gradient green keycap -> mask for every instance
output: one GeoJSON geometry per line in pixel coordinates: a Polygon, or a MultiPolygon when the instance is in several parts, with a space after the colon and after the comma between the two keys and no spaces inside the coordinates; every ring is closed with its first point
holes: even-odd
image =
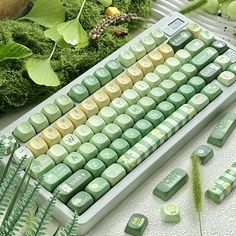
{"type": "Polygon", "coordinates": [[[199,112],[209,104],[209,98],[205,95],[201,93],[199,93],[195,95],[188,101],[188,104],[192,105],[195,109],[199,112]]]}
{"type": "Polygon", "coordinates": [[[75,84],[77,85],[73,85],[68,94],[71,98],[77,102],[81,102],[89,96],[89,93],[87,89],[81,84],[75,84]]]}
{"type": "Polygon", "coordinates": [[[130,50],[131,51],[133,52],[137,60],[138,60],[145,56],[146,54],[146,50],[144,46],[140,43],[133,43],[135,44],[131,45],[130,50]]]}
{"type": "Polygon", "coordinates": [[[134,125],[134,121],[133,120],[129,115],[125,114],[122,114],[120,115],[115,119],[114,124],[116,124],[121,128],[123,132],[127,129],[132,127],[134,125]]]}
{"type": "Polygon", "coordinates": [[[105,178],[98,177],[92,181],[86,186],[85,191],[91,195],[94,199],[95,201],[102,197],[110,188],[110,186],[107,180],[103,179],[105,178]]]}
{"type": "Polygon", "coordinates": [[[154,37],[154,39],[156,42],[157,46],[164,42],[166,40],[166,36],[165,36],[164,32],[159,29],[157,29],[153,30],[150,34],[150,35],[153,39],[154,37]]]}
{"type": "Polygon", "coordinates": [[[84,143],[89,141],[94,134],[90,127],[86,125],[81,125],[79,126],[75,129],[74,134],[80,139],[81,143],[84,143]]]}
{"type": "Polygon", "coordinates": [[[111,74],[113,78],[114,78],[119,75],[119,74],[123,72],[124,69],[123,68],[120,63],[116,60],[110,60],[106,63],[105,67],[111,74]]]}
{"type": "Polygon", "coordinates": [[[62,114],[59,108],[54,104],[47,104],[42,110],[42,112],[47,118],[50,123],[54,122],[56,120],[61,117],[62,114]]]}
{"type": "Polygon", "coordinates": [[[157,88],[153,88],[148,94],[148,97],[152,98],[155,102],[157,104],[158,104],[163,101],[167,98],[167,94],[165,90],[159,87],[155,87],[157,88]]]}
{"type": "Polygon", "coordinates": [[[129,150],[130,146],[128,142],[125,140],[121,138],[119,138],[115,140],[111,143],[110,148],[114,150],[116,152],[119,157],[125,153],[125,152],[129,150]]]}
{"type": "Polygon", "coordinates": [[[69,201],[68,206],[79,215],[80,215],[84,212],[92,205],[93,205],[94,201],[91,195],[88,193],[84,191],[82,191],[78,193],[69,201]]]}
{"type": "Polygon", "coordinates": [[[144,77],[143,81],[144,81],[152,88],[158,87],[161,82],[161,79],[157,74],[153,73],[149,73],[144,77]]]}
{"type": "Polygon", "coordinates": [[[124,132],[121,137],[122,138],[127,141],[130,145],[131,147],[133,146],[142,139],[142,135],[141,134],[137,129],[133,128],[130,128],[124,132]]]}
{"type": "Polygon", "coordinates": [[[143,108],[141,106],[137,105],[131,105],[127,110],[125,113],[131,117],[134,122],[136,122],[141,119],[145,116],[145,112],[143,108]]]}
{"type": "Polygon", "coordinates": [[[148,84],[147,82],[143,81],[140,81],[136,82],[132,88],[134,90],[138,93],[140,97],[146,96],[151,89],[151,88],[148,84]]]}
{"type": "MultiPolygon", "coordinates": [[[[140,132],[143,137],[147,135],[148,133],[152,131],[153,127],[152,123],[146,119],[146,117],[148,114],[145,117],[145,119],[142,119],[135,123],[134,128],[140,132]]],[[[154,111],[156,111],[155,109],[154,111]]]]}
{"type": "Polygon", "coordinates": [[[65,147],[68,152],[69,153],[73,152],[77,150],[81,143],[79,139],[76,135],[72,134],[67,134],[69,135],[64,136],[61,141],[60,144],[64,147],[65,147]]]}
{"type": "Polygon", "coordinates": [[[181,67],[179,71],[185,74],[187,77],[189,79],[196,75],[198,71],[197,72],[197,68],[193,65],[188,63],[186,64],[185,64],[181,67]]]}
{"type": "Polygon", "coordinates": [[[172,93],[167,99],[167,101],[174,105],[175,109],[177,109],[183,105],[184,103],[185,105],[185,100],[184,96],[179,93],[172,93]]]}
{"type": "Polygon", "coordinates": [[[214,62],[218,64],[222,67],[223,70],[225,70],[231,65],[231,61],[230,57],[229,57],[226,55],[221,55],[217,57],[214,62]]]}
{"type": "Polygon", "coordinates": [[[43,178],[42,185],[51,192],[61,183],[71,175],[72,173],[69,167],[62,163],[60,163],[54,167],[49,171],[43,175],[43,178]]]}
{"type": "Polygon", "coordinates": [[[176,83],[171,80],[165,80],[161,82],[159,86],[160,88],[164,89],[168,96],[169,95],[173,93],[177,90],[177,86],[176,83]]]}
{"type": "Polygon", "coordinates": [[[70,169],[74,172],[80,169],[84,166],[86,162],[84,158],[80,153],[77,152],[73,152],[71,153],[64,159],[63,163],[70,167],[70,169]]]}
{"type": "Polygon", "coordinates": [[[88,76],[83,79],[81,83],[82,83],[82,86],[83,84],[88,91],[90,95],[91,94],[92,94],[98,90],[101,86],[99,81],[96,77],[91,75],[92,76],[88,76]]]}
{"type": "Polygon", "coordinates": [[[162,102],[158,105],[156,109],[161,112],[164,116],[166,118],[172,114],[175,110],[175,108],[173,104],[167,101],[163,101],[165,102],[162,102]]]}
{"type": "Polygon", "coordinates": [[[36,113],[32,115],[31,115],[28,121],[33,127],[37,133],[38,133],[44,129],[49,125],[49,123],[47,119],[44,114],[40,113],[36,113]]]}
{"type": "Polygon", "coordinates": [[[187,101],[196,94],[195,90],[193,86],[186,84],[188,85],[183,85],[176,91],[181,94],[185,97],[186,101],[187,101]]]}
{"type": "Polygon", "coordinates": [[[117,98],[115,99],[111,102],[110,107],[114,109],[118,115],[123,114],[129,106],[129,105],[126,101],[125,99],[121,98],[117,98]]]}
{"type": "Polygon", "coordinates": [[[217,80],[226,86],[229,86],[233,84],[236,80],[236,75],[233,73],[229,71],[225,71],[223,72],[218,76],[217,80]]]}
{"type": "Polygon", "coordinates": [[[209,31],[205,30],[204,30],[200,33],[199,38],[201,40],[208,46],[213,43],[215,39],[214,34],[209,31]]]}
{"type": "Polygon", "coordinates": [[[110,72],[105,68],[101,68],[103,67],[99,68],[94,72],[94,76],[97,78],[100,83],[101,87],[102,86],[108,83],[112,78],[112,76],[110,72]]]}
{"type": "Polygon", "coordinates": [[[56,144],[54,145],[48,150],[47,155],[51,157],[56,164],[57,164],[64,161],[64,160],[68,154],[67,150],[63,146],[59,144],[56,144]]]}
{"type": "Polygon", "coordinates": [[[61,95],[57,97],[54,102],[56,104],[63,114],[67,112],[73,108],[74,106],[74,104],[70,97],[66,95],[61,95]]]}
{"type": "Polygon", "coordinates": [[[98,114],[98,116],[100,116],[106,123],[107,124],[112,123],[115,119],[117,117],[117,113],[113,108],[109,107],[105,107],[103,108],[102,108],[98,114]]]}
{"type": "Polygon", "coordinates": [[[125,90],[121,97],[121,98],[125,99],[125,101],[130,105],[128,106],[135,104],[139,101],[140,97],[140,95],[133,89],[128,89],[126,90],[125,90]]]}
{"type": "Polygon", "coordinates": [[[175,53],[174,57],[178,59],[181,63],[182,65],[187,63],[191,60],[192,56],[191,55],[188,51],[184,49],[181,49],[175,53]]]}
{"type": "Polygon", "coordinates": [[[110,148],[106,148],[104,149],[98,154],[97,158],[103,162],[106,166],[107,167],[114,163],[118,160],[118,156],[116,152],[112,149],[110,148]]]}
{"type": "Polygon", "coordinates": [[[166,65],[159,65],[159,67],[158,65],[154,71],[154,73],[155,73],[160,77],[162,81],[167,79],[171,76],[172,72],[170,68],[166,65]]]}
{"type": "Polygon", "coordinates": [[[201,93],[205,95],[209,98],[210,101],[212,101],[218,96],[222,93],[222,90],[220,86],[214,83],[211,83],[209,84],[205,87],[202,89],[201,93]]]}
{"type": "Polygon", "coordinates": [[[152,38],[154,37],[148,36],[144,36],[140,41],[140,42],[145,48],[147,52],[149,52],[155,48],[156,46],[156,41],[152,38]]]}
{"type": "Polygon", "coordinates": [[[196,76],[192,77],[187,83],[187,84],[192,86],[195,90],[196,92],[200,92],[205,86],[206,85],[205,80],[200,77],[196,76]]]}
{"type": "Polygon", "coordinates": [[[203,41],[202,41],[198,39],[195,39],[193,40],[186,45],[184,49],[188,51],[192,56],[193,57],[197,55],[199,53],[206,47],[203,41]]]}
{"type": "Polygon", "coordinates": [[[236,77],[236,63],[233,64],[226,70],[232,72],[236,77]]]}
{"type": "Polygon", "coordinates": [[[111,123],[107,125],[103,128],[102,133],[106,135],[109,139],[111,142],[118,138],[122,135],[122,131],[120,127],[117,124],[111,123]]]}
{"type": "Polygon", "coordinates": [[[127,68],[134,64],[136,62],[136,58],[133,52],[129,50],[127,50],[122,52],[121,52],[118,58],[119,63],[123,66],[127,68]]]}
{"type": "Polygon", "coordinates": [[[177,71],[181,68],[182,64],[181,63],[179,59],[178,61],[178,59],[174,57],[172,57],[168,58],[165,62],[165,66],[166,65],[173,71],[171,72],[175,72],[177,71]]]}
{"type": "Polygon", "coordinates": [[[159,183],[153,191],[153,194],[163,200],[166,201],[170,199],[188,180],[188,174],[183,170],[179,168],[176,168],[167,176],[159,183]]]}
{"type": "Polygon", "coordinates": [[[26,142],[36,135],[36,133],[34,129],[30,123],[28,122],[24,122],[18,125],[17,126],[13,132],[13,135],[22,142],[26,142]]]}
{"type": "Polygon", "coordinates": [[[215,48],[218,52],[220,54],[222,54],[228,50],[228,46],[227,45],[224,41],[218,40],[214,41],[211,45],[211,47],[215,48]]]}
{"type": "Polygon", "coordinates": [[[96,158],[94,158],[87,162],[87,163],[84,167],[84,169],[88,171],[93,177],[94,178],[99,177],[103,172],[106,168],[103,162],[100,160],[96,158]]]}
{"type": "Polygon", "coordinates": [[[97,115],[95,115],[91,117],[87,120],[86,125],[95,133],[97,133],[101,131],[106,125],[105,121],[99,116],[97,115]]]}
{"type": "Polygon", "coordinates": [[[153,101],[155,100],[149,97],[143,97],[138,101],[137,105],[141,106],[144,110],[146,114],[147,113],[152,110],[155,109],[156,105],[155,101],[153,101]]]}
{"type": "Polygon", "coordinates": [[[153,127],[155,127],[161,123],[165,118],[163,114],[159,111],[157,110],[153,110],[149,112],[148,112],[146,116],[145,117],[146,120],[152,123],[153,127]]]}
{"type": "Polygon", "coordinates": [[[87,142],[85,143],[84,143],[78,148],[77,152],[78,152],[84,157],[86,161],[88,161],[96,157],[98,153],[98,150],[94,144],[87,142]]]}
{"type": "Polygon", "coordinates": [[[203,165],[207,163],[214,155],[213,149],[210,147],[206,145],[201,145],[199,146],[194,150],[193,155],[197,156],[200,160],[203,165]]]}
{"type": "Polygon", "coordinates": [[[215,79],[221,74],[222,70],[220,65],[215,63],[211,63],[208,65],[203,69],[199,72],[198,76],[204,79],[206,83],[209,83],[215,79]]]}
{"type": "Polygon", "coordinates": [[[62,183],[56,188],[55,192],[59,191],[60,192],[59,199],[63,202],[65,203],[69,201],[77,192],[82,191],[87,184],[93,179],[92,176],[87,170],[82,169],[77,171],[62,183]]]}
{"type": "Polygon", "coordinates": [[[179,72],[175,72],[168,78],[171,80],[176,83],[177,86],[179,87],[186,83],[187,83],[187,76],[182,72],[181,72],[177,71],[179,72]]]}
{"type": "Polygon", "coordinates": [[[96,134],[90,139],[90,143],[94,144],[96,148],[97,148],[99,152],[105,148],[107,148],[109,146],[110,142],[109,138],[104,134],[102,133],[98,133],[96,134]]]}

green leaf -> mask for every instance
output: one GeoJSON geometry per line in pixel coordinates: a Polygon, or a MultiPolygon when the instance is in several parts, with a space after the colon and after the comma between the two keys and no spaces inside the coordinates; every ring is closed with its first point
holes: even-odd
{"type": "Polygon", "coordinates": [[[30,77],[36,84],[48,86],[56,86],[60,85],[60,81],[58,77],[54,71],[53,70],[50,63],[50,58],[49,58],[45,60],[31,59],[29,59],[26,63],[26,68],[30,77]]]}
{"type": "Polygon", "coordinates": [[[72,45],[75,46],[79,44],[87,46],[88,44],[88,39],[86,31],[83,28],[80,23],[77,19],[76,19],[58,25],[57,28],[57,29],[59,33],[67,43],[72,45]]]}
{"type": "Polygon", "coordinates": [[[11,42],[5,45],[1,44],[0,45],[0,62],[5,60],[16,59],[21,59],[29,56],[32,55],[32,51],[28,48],[23,45],[13,42],[11,42]]]}
{"type": "Polygon", "coordinates": [[[25,16],[20,19],[28,19],[33,21],[43,26],[47,27],[51,27],[59,24],[65,21],[65,16],[66,10],[60,0],[36,0],[36,1],[33,7],[29,13],[25,16]]]}

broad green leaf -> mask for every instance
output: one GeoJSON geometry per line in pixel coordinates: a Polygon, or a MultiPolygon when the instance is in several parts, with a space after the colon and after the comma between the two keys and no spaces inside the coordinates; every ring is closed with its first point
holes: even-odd
{"type": "Polygon", "coordinates": [[[59,24],[65,21],[65,16],[66,10],[60,0],[36,0],[36,1],[33,7],[29,13],[25,16],[20,19],[28,19],[33,21],[43,26],[47,27],[51,27],[59,24]]]}
{"type": "Polygon", "coordinates": [[[75,46],[79,44],[84,44],[89,41],[88,40],[87,34],[83,28],[80,23],[80,22],[76,19],[58,25],[57,28],[57,29],[59,33],[67,43],[72,45],[75,46]]]}
{"type": "Polygon", "coordinates": [[[21,59],[29,56],[32,55],[32,51],[28,48],[23,45],[13,42],[11,42],[5,45],[1,44],[0,45],[0,62],[5,60],[14,59],[21,59]]]}
{"type": "Polygon", "coordinates": [[[33,59],[29,59],[26,63],[26,68],[30,77],[36,84],[48,86],[56,86],[60,85],[60,81],[58,77],[54,71],[53,70],[50,63],[50,59],[43,60],[33,59]]]}

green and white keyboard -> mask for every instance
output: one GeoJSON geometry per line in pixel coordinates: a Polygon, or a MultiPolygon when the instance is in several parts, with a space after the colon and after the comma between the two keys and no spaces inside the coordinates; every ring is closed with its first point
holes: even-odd
{"type": "Polygon", "coordinates": [[[212,119],[236,99],[236,48],[182,15],[173,13],[148,29],[137,37],[36,107],[1,132],[1,134],[13,133],[21,145],[14,154],[15,160],[20,160],[25,154],[28,160],[33,159],[31,170],[32,177],[37,180],[42,177],[44,187],[40,192],[40,203],[50,198],[55,191],[60,190],[60,201],[57,202],[54,217],[63,224],[70,219],[75,211],[79,214],[79,234],[85,234],[126,197],[204,127],[212,119]]]}

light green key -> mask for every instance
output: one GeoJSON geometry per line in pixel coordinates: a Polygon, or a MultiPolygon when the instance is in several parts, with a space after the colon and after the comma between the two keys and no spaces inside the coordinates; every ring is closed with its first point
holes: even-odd
{"type": "Polygon", "coordinates": [[[63,146],[59,144],[56,144],[54,145],[48,150],[47,155],[51,157],[56,164],[63,162],[66,157],[68,154],[67,150],[63,146]]]}
{"type": "Polygon", "coordinates": [[[90,127],[86,125],[81,125],[79,126],[78,126],[74,132],[75,135],[80,139],[81,143],[84,143],[89,141],[94,134],[90,127]]]}
{"type": "Polygon", "coordinates": [[[121,128],[123,132],[127,129],[132,127],[134,125],[134,121],[133,120],[129,115],[125,114],[122,114],[120,115],[115,119],[114,124],[116,124],[121,128]]]}
{"type": "Polygon", "coordinates": [[[102,133],[105,134],[111,141],[111,142],[118,138],[122,135],[122,131],[120,127],[116,124],[114,124],[112,123],[107,125],[103,128],[102,133]]]}
{"type": "Polygon", "coordinates": [[[146,119],[142,119],[137,122],[135,124],[133,128],[139,131],[143,137],[147,135],[153,128],[153,126],[151,122],[146,119]]]}
{"type": "Polygon", "coordinates": [[[135,43],[131,45],[130,50],[132,52],[133,52],[137,60],[138,60],[145,56],[146,54],[146,50],[144,46],[140,43],[135,43]]]}
{"type": "Polygon", "coordinates": [[[98,153],[98,150],[94,144],[87,142],[85,143],[84,143],[78,148],[77,152],[78,152],[84,157],[86,161],[88,161],[96,157],[98,153]]]}
{"type": "Polygon", "coordinates": [[[61,141],[60,144],[64,147],[65,147],[68,152],[69,153],[73,152],[77,150],[81,143],[79,139],[76,135],[72,134],[67,134],[69,135],[64,136],[61,141]]]}
{"type": "Polygon", "coordinates": [[[118,160],[118,156],[116,152],[112,149],[110,148],[106,148],[104,149],[98,154],[97,158],[103,162],[106,166],[107,167],[108,167],[112,164],[116,162],[118,160]]]}
{"type": "Polygon", "coordinates": [[[61,95],[55,99],[54,103],[56,104],[63,114],[67,112],[73,108],[74,106],[74,104],[70,97],[66,95],[61,95]]]}
{"type": "Polygon", "coordinates": [[[192,56],[191,55],[188,51],[184,49],[181,49],[177,51],[174,56],[176,58],[180,61],[182,65],[187,63],[191,60],[192,56]]]}
{"type": "Polygon", "coordinates": [[[155,109],[156,105],[155,101],[153,101],[155,100],[151,98],[146,96],[147,97],[143,97],[138,101],[137,105],[141,106],[144,110],[146,114],[147,113],[152,110],[155,109]]]}
{"type": "Polygon", "coordinates": [[[177,86],[176,83],[171,80],[167,79],[169,80],[165,80],[160,83],[159,87],[163,89],[164,91],[165,89],[166,94],[169,95],[173,93],[177,90],[177,86]]]}
{"type": "Polygon", "coordinates": [[[170,115],[175,111],[175,109],[174,105],[169,102],[165,101],[161,102],[157,107],[157,110],[161,112],[164,116],[166,118],[170,115]]]}
{"type": "Polygon", "coordinates": [[[93,178],[99,177],[103,172],[106,168],[103,162],[100,160],[96,158],[94,158],[87,162],[87,163],[84,167],[84,169],[88,171],[91,175],[92,173],[93,178]]]}
{"type": "Polygon", "coordinates": [[[226,70],[232,72],[235,76],[236,74],[236,63],[233,64],[226,70]]]}
{"type": "Polygon", "coordinates": [[[185,100],[184,96],[179,93],[174,93],[170,95],[167,99],[168,102],[172,103],[175,107],[175,109],[177,109],[183,105],[184,103],[185,105],[185,100]]]}
{"type": "Polygon", "coordinates": [[[140,95],[133,89],[128,89],[126,90],[125,90],[121,97],[129,104],[129,106],[133,104],[135,104],[139,101],[140,97],[140,95]]]}
{"type": "Polygon", "coordinates": [[[32,115],[31,115],[28,121],[33,127],[37,133],[38,133],[44,129],[49,125],[49,123],[46,117],[41,113],[36,113],[32,115]]]}
{"type": "Polygon", "coordinates": [[[91,128],[91,130],[95,133],[97,133],[101,131],[106,125],[105,121],[99,116],[97,115],[95,115],[91,117],[87,120],[86,125],[91,128]]]}
{"type": "Polygon", "coordinates": [[[100,116],[106,123],[107,124],[112,123],[115,119],[117,117],[117,113],[113,108],[109,107],[105,107],[103,108],[102,108],[98,114],[98,116],[100,116]]]}
{"type": "Polygon", "coordinates": [[[212,101],[218,96],[222,93],[222,90],[219,85],[218,85],[214,83],[211,83],[209,84],[205,87],[202,89],[201,93],[205,95],[209,98],[210,101],[212,101]]]}
{"type": "Polygon", "coordinates": [[[54,104],[47,104],[42,110],[42,112],[46,117],[50,123],[54,122],[56,120],[61,117],[62,114],[59,108],[54,104]]]}
{"type": "Polygon", "coordinates": [[[127,109],[128,110],[124,113],[130,116],[133,120],[135,122],[136,122],[141,119],[145,116],[145,112],[143,108],[141,106],[137,105],[132,105],[127,109]]]}
{"type": "Polygon", "coordinates": [[[137,82],[136,82],[132,88],[134,90],[138,93],[140,97],[142,97],[146,96],[151,89],[151,88],[148,84],[147,82],[143,81],[139,81],[137,82]]]}
{"type": "Polygon", "coordinates": [[[142,135],[141,134],[138,130],[134,128],[131,128],[127,130],[122,134],[121,138],[122,138],[127,141],[130,144],[131,148],[133,146],[142,139],[142,135]]]}
{"type": "Polygon", "coordinates": [[[174,57],[172,57],[168,58],[165,62],[165,66],[166,65],[170,68],[172,72],[176,72],[177,71],[181,68],[182,64],[181,63],[179,59],[178,61],[178,59],[174,57]]]}
{"type": "Polygon", "coordinates": [[[109,146],[110,142],[109,138],[104,134],[102,133],[98,133],[96,134],[90,139],[90,143],[94,144],[96,148],[97,148],[99,152],[105,148],[107,148],[109,146]]]}
{"type": "Polygon", "coordinates": [[[101,87],[100,83],[96,77],[92,75],[86,77],[81,81],[83,82],[81,82],[84,87],[86,88],[89,93],[89,94],[93,94],[95,92],[101,87]]]}
{"type": "Polygon", "coordinates": [[[188,104],[192,105],[195,109],[199,112],[209,104],[209,99],[206,95],[199,93],[195,95],[188,101],[188,104]]]}
{"type": "Polygon", "coordinates": [[[205,86],[206,85],[205,80],[200,77],[196,76],[192,77],[187,83],[187,84],[192,86],[195,90],[196,92],[200,92],[205,86]]]}
{"type": "Polygon", "coordinates": [[[101,85],[102,86],[108,83],[112,78],[112,76],[108,70],[109,69],[104,68],[100,67],[102,68],[98,68],[94,73],[94,76],[98,79],[101,85]]]}
{"type": "Polygon", "coordinates": [[[189,79],[196,75],[198,71],[196,67],[194,65],[190,64],[186,63],[188,64],[185,64],[181,67],[179,71],[185,74],[187,77],[189,79]]]}
{"type": "Polygon", "coordinates": [[[72,173],[69,167],[62,163],[61,163],[57,165],[49,171],[43,175],[43,178],[42,185],[51,192],[61,183],[71,175],[72,173]]]}
{"type": "Polygon", "coordinates": [[[70,169],[74,172],[80,169],[84,166],[86,162],[84,158],[80,153],[77,152],[73,152],[71,153],[64,159],[63,163],[70,167],[70,169]]]}
{"type": "Polygon", "coordinates": [[[231,64],[231,60],[228,56],[224,55],[221,55],[217,57],[214,62],[218,64],[222,67],[223,70],[226,70],[231,64]]]}
{"type": "Polygon", "coordinates": [[[148,97],[152,98],[156,103],[157,104],[158,104],[163,101],[167,98],[167,94],[165,90],[159,87],[155,88],[154,88],[148,93],[148,97]]]}
{"type": "Polygon", "coordinates": [[[200,33],[199,38],[201,40],[208,46],[215,40],[214,34],[207,30],[204,30],[200,33]]]}
{"type": "Polygon", "coordinates": [[[106,64],[105,66],[107,70],[108,69],[112,76],[114,78],[120,74],[124,70],[120,63],[116,60],[109,60],[106,64]]]}
{"type": "Polygon", "coordinates": [[[184,49],[188,51],[192,56],[193,57],[197,55],[199,53],[206,47],[203,41],[202,41],[198,39],[195,39],[193,40],[186,45],[184,49]]]}
{"type": "Polygon", "coordinates": [[[89,97],[89,93],[87,89],[86,89],[84,85],[80,84],[76,84],[72,86],[68,94],[71,98],[77,102],[81,102],[88,97],[89,97]]]}
{"type": "Polygon", "coordinates": [[[119,138],[115,140],[111,143],[110,148],[114,150],[116,152],[119,157],[124,154],[128,149],[129,151],[130,146],[128,142],[125,140],[121,138],[119,138]]]}
{"type": "Polygon", "coordinates": [[[30,174],[36,179],[40,178],[44,174],[54,167],[55,165],[54,161],[47,155],[41,155],[32,161],[30,169],[30,174]]]}
{"type": "Polygon", "coordinates": [[[184,85],[183,85],[176,91],[181,94],[185,97],[186,101],[187,101],[196,94],[194,87],[188,84],[184,85]]]}
{"type": "Polygon", "coordinates": [[[17,126],[13,132],[13,135],[22,142],[26,142],[36,135],[36,133],[34,129],[30,123],[28,122],[24,122],[18,125],[17,126]]]}
{"type": "Polygon", "coordinates": [[[155,48],[156,46],[156,41],[150,36],[144,36],[140,41],[140,42],[145,48],[147,52],[149,52],[155,48]]]}
{"type": "Polygon", "coordinates": [[[165,36],[164,32],[159,29],[157,29],[153,30],[150,34],[150,35],[156,42],[157,46],[164,42],[166,40],[166,36],[165,36]]]}
{"type": "Polygon", "coordinates": [[[136,62],[136,58],[134,54],[134,53],[129,50],[128,50],[121,52],[117,60],[118,60],[121,65],[127,68],[134,64],[136,62]]]}
{"type": "Polygon", "coordinates": [[[231,85],[235,82],[236,78],[236,75],[229,71],[225,71],[223,72],[218,76],[217,80],[226,86],[230,86],[231,85]]]}
{"type": "Polygon", "coordinates": [[[108,181],[111,187],[115,186],[120,180],[126,176],[126,172],[124,168],[121,165],[117,164],[113,164],[107,168],[102,174],[101,177],[102,177],[108,181]]]}
{"type": "Polygon", "coordinates": [[[145,117],[146,120],[151,122],[154,128],[155,127],[158,125],[165,119],[163,114],[159,111],[157,110],[153,110],[149,112],[148,112],[146,116],[145,117]]]}
{"type": "Polygon", "coordinates": [[[123,114],[129,106],[129,104],[127,103],[125,99],[121,98],[116,98],[111,102],[110,107],[114,109],[118,115],[123,114]]]}
{"type": "Polygon", "coordinates": [[[166,65],[159,65],[159,67],[158,65],[154,71],[154,73],[155,73],[160,77],[162,81],[169,78],[171,76],[172,72],[170,68],[166,65]]]}
{"type": "Polygon", "coordinates": [[[178,88],[186,83],[187,83],[187,76],[182,72],[177,71],[179,72],[175,72],[168,78],[171,80],[176,83],[176,84],[178,87],[178,88]]]}
{"type": "Polygon", "coordinates": [[[144,77],[143,81],[144,81],[149,84],[149,85],[151,88],[158,87],[161,82],[161,79],[157,74],[153,73],[149,73],[144,77]]]}

